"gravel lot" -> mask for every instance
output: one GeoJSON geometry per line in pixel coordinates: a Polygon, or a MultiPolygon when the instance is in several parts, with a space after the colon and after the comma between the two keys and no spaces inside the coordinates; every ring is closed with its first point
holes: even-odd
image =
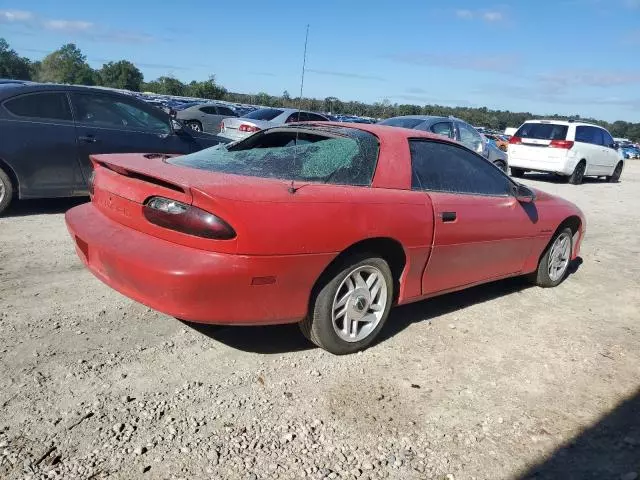
{"type": "Polygon", "coordinates": [[[619,185],[593,181],[577,187],[540,176],[525,182],[574,201],[586,213],[588,224],[582,259],[566,282],[555,289],[532,288],[517,278],[393,310],[380,342],[362,354],[338,358],[307,344],[295,326],[252,328],[193,328],[129,300],[106,287],[80,265],[63,222],[63,212],[78,201],[40,201],[19,203],[0,224],[0,478],[227,478],[231,479],[320,478],[476,479],[530,478],[536,470],[541,478],[605,478],[635,480],[640,470],[640,162],[629,164],[619,185]],[[606,421],[591,427],[613,411],[606,421]]]}

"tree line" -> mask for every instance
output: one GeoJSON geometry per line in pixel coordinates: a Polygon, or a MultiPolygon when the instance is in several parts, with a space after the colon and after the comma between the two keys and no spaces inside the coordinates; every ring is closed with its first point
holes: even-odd
{"type": "MultiPolygon", "coordinates": [[[[334,96],[323,99],[309,98],[292,98],[286,89],[281,96],[270,95],[263,92],[252,94],[230,92],[215,81],[215,76],[211,75],[207,80],[185,83],[171,76],[165,76],[146,82],[141,71],[132,63],[126,60],[105,63],[98,69],[91,68],[81,50],[73,43],[67,44],[38,61],[19,56],[4,39],[0,37],[0,78],[6,78],[47,82],[103,86],[128,90],[178,96],[186,96],[276,107],[298,107],[314,111],[379,118],[403,115],[429,115],[456,116],[474,125],[500,130],[521,125],[525,120],[543,117],[529,112],[513,112],[506,110],[493,110],[486,108],[456,107],[391,103],[388,99],[371,104],[355,101],[343,101],[334,96]]],[[[616,137],[622,137],[640,141],[640,123],[620,121],[610,122],[577,116],[571,118],[593,122],[606,128],[616,137]]],[[[548,115],[544,118],[566,119],[570,118],[562,115],[548,115]]]]}

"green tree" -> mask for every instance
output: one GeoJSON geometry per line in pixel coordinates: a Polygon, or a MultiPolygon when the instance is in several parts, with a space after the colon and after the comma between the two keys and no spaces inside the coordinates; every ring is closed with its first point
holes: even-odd
{"type": "Polygon", "coordinates": [[[109,87],[136,91],[140,91],[143,80],[143,75],[139,69],[132,63],[126,60],[122,60],[117,62],[109,62],[103,65],[98,73],[101,85],[109,87]]]}
{"type": "Polygon", "coordinates": [[[159,94],[167,95],[184,96],[186,92],[187,88],[183,83],[174,77],[162,76],[157,79],[143,85],[144,90],[159,94]]]}
{"type": "Polygon", "coordinates": [[[95,85],[95,73],[87,63],[86,58],[75,44],[70,43],[63,46],[58,50],[46,56],[42,61],[39,69],[38,76],[38,81],[71,84],[95,85]]]}
{"type": "Polygon", "coordinates": [[[283,94],[282,95],[282,99],[285,101],[289,101],[291,98],[289,93],[288,90],[284,90],[283,94]]]}
{"type": "Polygon", "coordinates": [[[30,62],[27,58],[19,56],[14,50],[10,49],[9,45],[4,38],[0,38],[0,78],[6,78],[24,80],[29,80],[32,78],[31,73],[31,66],[30,62]]]}
{"type": "Polygon", "coordinates": [[[215,99],[223,99],[228,91],[223,86],[219,85],[215,82],[215,76],[211,75],[208,80],[199,82],[195,81],[190,82],[187,88],[187,95],[200,98],[215,99]]]}

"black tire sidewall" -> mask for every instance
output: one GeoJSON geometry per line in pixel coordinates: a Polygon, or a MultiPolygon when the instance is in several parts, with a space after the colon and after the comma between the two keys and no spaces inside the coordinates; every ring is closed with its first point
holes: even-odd
{"type": "Polygon", "coordinates": [[[391,309],[394,292],[394,281],[389,265],[384,259],[370,254],[362,254],[351,258],[334,269],[335,274],[322,286],[315,297],[310,314],[312,322],[310,330],[312,340],[320,346],[331,353],[339,355],[357,352],[369,346],[376,338],[385,323],[391,309]],[[346,342],[339,337],[333,328],[332,315],[333,302],[338,288],[347,275],[355,269],[366,265],[375,267],[381,271],[387,286],[387,302],[382,318],[374,330],[364,339],[357,342],[346,342]]]}
{"type": "Polygon", "coordinates": [[[2,183],[5,192],[4,196],[0,202],[0,214],[2,214],[7,208],[11,202],[13,197],[13,186],[10,178],[4,171],[0,169],[0,183],[2,183]]]}
{"type": "Polygon", "coordinates": [[[576,166],[573,172],[569,178],[569,183],[576,185],[582,184],[584,179],[584,175],[586,171],[586,161],[581,160],[576,166]],[[577,174],[580,173],[580,175],[577,174]]]}
{"type": "Polygon", "coordinates": [[[519,168],[511,167],[511,175],[514,177],[518,178],[522,178],[524,175],[524,170],[519,168]]]}

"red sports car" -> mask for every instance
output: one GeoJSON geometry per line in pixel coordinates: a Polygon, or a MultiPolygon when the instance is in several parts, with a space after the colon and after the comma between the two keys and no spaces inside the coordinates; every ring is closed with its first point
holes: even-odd
{"type": "Polygon", "coordinates": [[[518,184],[477,154],[455,142],[424,132],[377,125],[333,123],[291,125],[263,130],[241,141],[183,156],[131,154],[98,155],[93,157],[92,202],[69,210],[65,218],[80,258],[99,279],[128,297],[177,318],[202,323],[250,325],[299,322],[303,333],[314,343],[336,355],[354,352],[369,346],[384,325],[392,305],[403,304],[506,277],[528,274],[539,286],[554,287],[565,278],[570,260],[577,256],[586,227],[582,212],[569,202],[518,184]]]}

